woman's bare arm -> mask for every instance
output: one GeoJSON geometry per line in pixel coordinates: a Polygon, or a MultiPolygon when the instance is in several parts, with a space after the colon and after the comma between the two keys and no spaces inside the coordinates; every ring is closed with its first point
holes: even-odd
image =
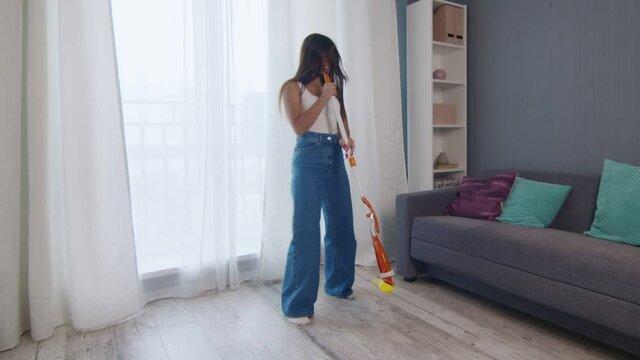
{"type": "MultiPolygon", "coordinates": [[[[344,105],[342,105],[341,108],[340,114],[343,122],[347,138],[349,139],[349,146],[344,149],[349,151],[350,156],[354,156],[355,147],[355,143],[353,139],[352,138],[351,139],[349,126],[348,119],[344,105]]],[[[341,134],[340,133],[341,140],[340,138],[340,142],[341,146],[345,147],[345,143],[342,137],[345,135],[341,134]]]]}
{"type": "MultiPolygon", "coordinates": [[[[346,115],[346,110],[343,104],[342,104],[340,113],[345,129],[347,137],[350,139],[350,132],[347,114],[346,115]]],[[[341,134],[340,134],[341,137],[345,135],[341,134]]]]}

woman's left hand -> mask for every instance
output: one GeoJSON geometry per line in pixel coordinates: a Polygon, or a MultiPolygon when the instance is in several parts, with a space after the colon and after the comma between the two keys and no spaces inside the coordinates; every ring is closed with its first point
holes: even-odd
{"type": "Polygon", "coordinates": [[[341,147],[342,147],[345,152],[345,158],[352,157],[354,153],[355,145],[355,144],[352,138],[349,138],[349,142],[347,146],[342,138],[338,140],[341,147]]]}

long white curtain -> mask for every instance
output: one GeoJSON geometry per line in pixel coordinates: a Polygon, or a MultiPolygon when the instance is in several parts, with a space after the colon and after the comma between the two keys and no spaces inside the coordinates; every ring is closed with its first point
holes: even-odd
{"type": "Polygon", "coordinates": [[[109,0],[92,1],[74,0],[61,1],[30,0],[24,3],[12,1],[11,24],[18,26],[22,35],[11,51],[25,55],[13,70],[21,74],[19,83],[13,76],[13,99],[20,93],[21,99],[11,116],[1,119],[11,137],[7,163],[11,165],[10,181],[2,181],[2,214],[9,213],[13,216],[2,217],[2,267],[0,306],[0,350],[15,346],[22,332],[31,328],[32,339],[39,340],[51,335],[55,326],[68,322],[77,330],[88,330],[107,326],[135,314],[140,308],[131,212],[110,8],[109,0]]]}
{"type": "Polygon", "coordinates": [[[27,322],[25,315],[21,310],[21,292],[26,290],[25,279],[21,275],[25,268],[23,245],[20,240],[21,230],[20,204],[21,200],[21,140],[21,89],[22,21],[22,0],[12,0],[0,2],[0,68],[0,130],[0,351],[13,347],[18,343],[23,324],[27,322]]]}
{"type": "MultiPolygon", "coordinates": [[[[402,138],[395,3],[391,0],[379,1],[188,0],[138,1],[113,0],[116,35],[126,131],[139,268],[146,300],[169,296],[190,296],[206,290],[237,286],[245,279],[277,279],[281,277],[291,232],[290,162],[295,135],[279,110],[277,98],[280,85],[295,72],[302,40],[311,32],[325,33],[335,40],[342,53],[345,67],[352,79],[347,88],[346,104],[357,145],[362,181],[382,220],[383,239],[393,239],[395,194],[406,191],[402,138]],[[146,26],[140,28],[138,20],[143,18],[146,26]]],[[[359,242],[358,263],[372,265],[375,260],[358,194],[353,192],[357,237],[359,242]]],[[[390,255],[396,253],[392,241],[385,241],[390,255]]]]}
{"type": "Polygon", "coordinates": [[[255,279],[262,232],[266,137],[266,103],[270,101],[266,84],[267,57],[266,0],[161,0],[145,0],[139,1],[113,0],[115,27],[123,102],[139,270],[141,274],[145,301],[170,296],[192,296],[207,290],[238,286],[243,280],[255,279]],[[145,26],[139,26],[143,18],[145,26]]]}
{"type": "MultiPolygon", "coordinates": [[[[291,234],[290,162],[295,136],[278,109],[277,96],[280,85],[295,73],[302,39],[313,31],[333,37],[341,52],[350,81],[345,98],[364,188],[381,217],[384,243],[393,257],[394,195],[406,191],[402,138],[395,6],[393,1],[339,0],[152,0],[127,1],[123,0],[26,0],[2,1],[2,37],[1,73],[8,82],[0,88],[2,110],[0,172],[2,242],[0,256],[0,350],[16,345],[21,332],[30,328],[36,341],[50,335],[55,326],[69,321],[79,331],[107,326],[135,314],[144,302],[167,296],[191,296],[210,289],[238,286],[244,279],[280,279],[291,234]]],[[[361,264],[374,264],[367,222],[353,187],[354,216],[359,247],[357,261],[361,264]]]]}
{"type": "MultiPolygon", "coordinates": [[[[345,103],[352,135],[355,141],[359,175],[364,191],[373,204],[381,220],[381,235],[389,257],[395,258],[395,195],[408,191],[403,153],[402,122],[396,13],[394,1],[390,0],[271,0],[268,8],[269,40],[269,90],[276,89],[287,79],[293,76],[299,60],[300,45],[307,35],[315,32],[324,34],[332,38],[340,51],[345,69],[350,79],[345,90],[345,103]]],[[[276,279],[282,276],[286,251],[291,235],[290,161],[294,140],[289,127],[282,119],[276,103],[269,102],[267,178],[264,231],[260,273],[264,279],[276,279]]],[[[351,179],[355,229],[358,246],[356,262],[363,265],[376,264],[369,234],[369,226],[353,179],[351,179]]]]}

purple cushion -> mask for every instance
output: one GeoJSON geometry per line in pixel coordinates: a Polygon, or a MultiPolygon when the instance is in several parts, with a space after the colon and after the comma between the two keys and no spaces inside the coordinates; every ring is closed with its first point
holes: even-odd
{"type": "Polygon", "coordinates": [[[449,215],[456,216],[480,219],[495,220],[502,213],[502,203],[509,195],[513,184],[517,175],[517,171],[513,171],[499,174],[488,178],[480,178],[464,177],[462,182],[458,189],[458,196],[447,208],[445,212],[449,215]]]}

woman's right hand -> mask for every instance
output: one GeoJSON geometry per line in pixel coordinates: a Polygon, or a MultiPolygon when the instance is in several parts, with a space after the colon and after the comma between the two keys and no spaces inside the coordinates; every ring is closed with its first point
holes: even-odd
{"type": "Polygon", "coordinates": [[[334,83],[325,83],[323,87],[322,93],[320,97],[320,98],[326,102],[328,102],[332,96],[337,96],[337,92],[336,87],[334,83]]]}

